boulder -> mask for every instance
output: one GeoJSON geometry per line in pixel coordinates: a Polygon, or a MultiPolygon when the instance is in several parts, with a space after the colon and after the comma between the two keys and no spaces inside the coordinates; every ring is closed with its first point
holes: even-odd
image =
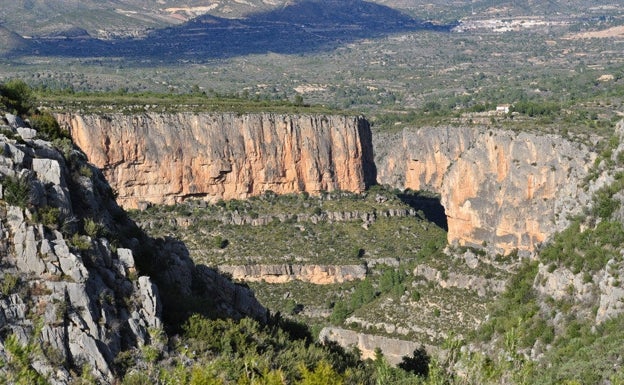
{"type": "Polygon", "coordinates": [[[18,128],[24,128],[28,127],[26,123],[18,116],[9,113],[5,113],[5,118],[10,127],[14,130],[18,128]]]}

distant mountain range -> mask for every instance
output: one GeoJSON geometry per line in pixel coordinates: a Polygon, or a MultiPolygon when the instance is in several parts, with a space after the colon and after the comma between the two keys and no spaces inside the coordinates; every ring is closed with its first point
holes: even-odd
{"type": "MultiPolygon", "coordinates": [[[[100,38],[142,36],[150,29],[158,29],[183,23],[199,16],[210,15],[223,18],[234,19],[246,17],[257,14],[274,15],[292,15],[292,11],[315,12],[310,14],[300,14],[312,18],[323,15],[306,7],[296,0],[248,0],[244,1],[224,0],[208,1],[202,0],[162,0],[156,1],[136,0],[13,0],[3,2],[0,12],[0,25],[22,36],[55,36],[66,33],[71,35],[77,28],[86,31],[91,37],[100,38]]],[[[612,0],[552,0],[548,1],[512,0],[374,0],[366,3],[389,7],[426,20],[437,20],[444,23],[456,18],[473,14],[485,15],[496,14],[503,16],[518,14],[550,15],[555,14],[568,15],[598,12],[602,9],[617,8],[617,2],[612,0]]],[[[318,3],[320,7],[333,7],[342,3],[337,1],[307,0],[303,4],[318,3]]],[[[345,5],[352,5],[350,1],[344,1],[345,5]]]]}

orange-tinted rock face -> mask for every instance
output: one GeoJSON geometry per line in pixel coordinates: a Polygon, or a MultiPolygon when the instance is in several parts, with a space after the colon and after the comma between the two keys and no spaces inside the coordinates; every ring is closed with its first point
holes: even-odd
{"type": "Polygon", "coordinates": [[[366,120],[356,117],[309,115],[290,116],[273,114],[232,114],[190,113],[168,114],[145,113],[137,115],[112,114],[106,115],[85,115],[67,114],[58,116],[59,123],[69,129],[76,143],[87,155],[90,161],[103,170],[106,177],[119,194],[118,202],[124,207],[136,207],[140,201],[171,204],[193,196],[215,201],[219,199],[246,198],[270,190],[280,194],[299,192],[315,193],[339,189],[359,192],[375,180],[370,129],[366,120]]]}
{"type": "Polygon", "coordinates": [[[492,251],[508,253],[515,249],[531,251],[555,232],[565,228],[569,214],[577,213],[590,196],[579,186],[595,156],[586,148],[556,136],[477,129],[473,127],[426,128],[407,130],[399,134],[380,134],[375,137],[375,161],[369,125],[363,118],[311,115],[290,116],[273,114],[167,114],[146,113],[135,115],[59,115],[60,123],[69,128],[74,139],[93,163],[102,169],[106,177],[119,194],[119,203],[126,207],[136,207],[140,201],[171,204],[189,197],[201,197],[208,200],[246,198],[270,190],[280,194],[306,191],[313,194],[338,189],[360,192],[375,181],[401,188],[439,192],[447,218],[449,242],[461,245],[488,246],[492,251]]]}
{"type": "Polygon", "coordinates": [[[514,249],[530,251],[556,231],[563,229],[567,223],[568,214],[575,212],[588,197],[579,184],[586,174],[594,156],[585,147],[551,135],[537,135],[504,131],[483,131],[473,128],[426,128],[408,131],[394,137],[376,138],[375,147],[379,182],[403,188],[424,189],[439,193],[447,216],[449,242],[461,245],[488,246],[494,251],[508,253],[514,249]]]}

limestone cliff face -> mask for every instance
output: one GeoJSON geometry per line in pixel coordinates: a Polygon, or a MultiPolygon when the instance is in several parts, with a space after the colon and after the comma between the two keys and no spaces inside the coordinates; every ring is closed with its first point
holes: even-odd
{"type": "Polygon", "coordinates": [[[587,203],[590,196],[579,186],[595,156],[584,146],[553,135],[539,135],[506,131],[492,131],[470,128],[447,127],[406,130],[399,134],[374,137],[378,182],[402,188],[423,189],[439,193],[447,216],[449,242],[462,245],[489,246],[493,251],[508,253],[514,249],[531,251],[549,236],[567,225],[567,216],[587,203]]]}
{"type": "Polygon", "coordinates": [[[568,215],[575,213],[589,201],[589,194],[579,186],[595,157],[588,148],[557,136],[463,127],[408,129],[399,134],[381,134],[372,139],[368,123],[360,117],[305,115],[290,116],[273,114],[187,113],[167,114],[143,113],[135,115],[114,114],[90,115],[65,114],[57,117],[91,161],[101,169],[119,195],[118,200],[124,207],[137,207],[141,201],[170,204],[192,197],[202,197],[207,200],[245,198],[271,190],[279,194],[340,189],[359,192],[376,181],[401,188],[424,189],[438,192],[446,212],[450,242],[462,245],[487,246],[492,252],[532,251],[550,235],[566,226],[568,215]]]}
{"type": "Polygon", "coordinates": [[[333,341],[346,348],[357,347],[361,353],[363,359],[375,359],[375,349],[380,348],[384,354],[385,358],[392,364],[396,365],[399,364],[404,356],[411,356],[416,349],[424,346],[428,352],[437,352],[433,346],[427,346],[415,341],[402,340],[394,338],[362,333],[336,327],[324,327],[319,334],[319,340],[323,341],[326,340],[333,341]]]}
{"type": "Polygon", "coordinates": [[[307,191],[311,193],[340,189],[359,192],[375,180],[369,124],[360,117],[308,115],[289,116],[266,113],[241,115],[230,113],[187,113],[167,114],[145,113],[137,115],[112,114],[104,115],[85,115],[67,114],[57,116],[61,125],[68,128],[77,145],[86,153],[90,161],[102,169],[107,179],[119,194],[118,202],[124,207],[136,207],[139,201],[171,204],[192,196],[205,198],[212,201],[220,199],[245,198],[271,190],[279,194],[307,191]]]}

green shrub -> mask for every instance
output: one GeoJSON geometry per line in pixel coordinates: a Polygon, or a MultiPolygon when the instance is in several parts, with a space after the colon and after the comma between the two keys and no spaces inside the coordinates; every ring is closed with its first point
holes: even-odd
{"type": "Polygon", "coordinates": [[[21,176],[7,176],[2,182],[3,187],[4,199],[8,204],[24,208],[27,206],[30,201],[30,182],[26,174],[21,176]]]}
{"type": "Polygon", "coordinates": [[[160,351],[156,347],[149,345],[145,345],[141,348],[141,352],[145,360],[150,363],[155,363],[160,357],[160,351]]]}
{"type": "Polygon", "coordinates": [[[398,296],[404,294],[405,288],[404,281],[406,277],[405,271],[402,269],[395,269],[389,268],[385,269],[380,278],[379,283],[379,288],[382,293],[391,293],[398,296]]]}
{"type": "Polygon", "coordinates": [[[5,83],[0,85],[0,103],[4,104],[8,109],[20,115],[28,113],[33,107],[34,97],[31,89],[24,81],[17,79],[10,80],[5,83]]]}
{"type": "Polygon", "coordinates": [[[85,164],[83,165],[81,165],[79,169],[79,174],[84,177],[91,178],[92,178],[93,174],[92,168],[85,164]]]}
{"type": "Polygon", "coordinates": [[[146,385],[154,383],[147,374],[143,372],[137,371],[132,371],[125,376],[123,380],[122,385],[146,385]]]}
{"type": "Polygon", "coordinates": [[[3,383],[21,385],[42,385],[47,384],[45,378],[38,373],[31,365],[32,360],[36,345],[32,343],[24,345],[21,344],[15,334],[10,334],[4,341],[4,347],[7,353],[8,359],[2,370],[7,372],[0,373],[0,381],[3,383]]]}
{"type": "Polygon", "coordinates": [[[30,116],[30,120],[33,128],[38,131],[38,135],[45,139],[52,141],[53,140],[65,138],[70,138],[69,132],[62,130],[60,126],[56,120],[48,111],[30,116]]]}
{"type": "Polygon", "coordinates": [[[228,246],[229,242],[228,240],[219,235],[218,235],[214,237],[214,241],[213,242],[215,247],[222,249],[226,248],[228,246]]]}
{"type": "Polygon", "coordinates": [[[342,324],[351,313],[351,312],[347,304],[343,301],[339,301],[334,304],[334,306],[330,317],[330,321],[335,324],[342,324]]]}
{"type": "Polygon", "coordinates": [[[90,239],[77,233],[75,233],[72,237],[70,242],[72,246],[78,250],[83,251],[85,251],[91,249],[92,244],[90,239]]]}
{"type": "Polygon", "coordinates": [[[40,222],[45,226],[52,229],[58,229],[61,223],[60,210],[59,208],[47,206],[45,206],[38,209],[37,213],[37,217],[40,222]]]}
{"type": "Polygon", "coordinates": [[[84,223],[84,230],[87,235],[93,238],[97,238],[97,237],[102,235],[104,228],[103,224],[98,222],[91,218],[85,218],[84,223]]]}
{"type": "Polygon", "coordinates": [[[5,296],[7,296],[13,293],[19,282],[19,277],[10,273],[5,273],[2,278],[2,282],[0,285],[0,289],[1,293],[5,296]]]}

